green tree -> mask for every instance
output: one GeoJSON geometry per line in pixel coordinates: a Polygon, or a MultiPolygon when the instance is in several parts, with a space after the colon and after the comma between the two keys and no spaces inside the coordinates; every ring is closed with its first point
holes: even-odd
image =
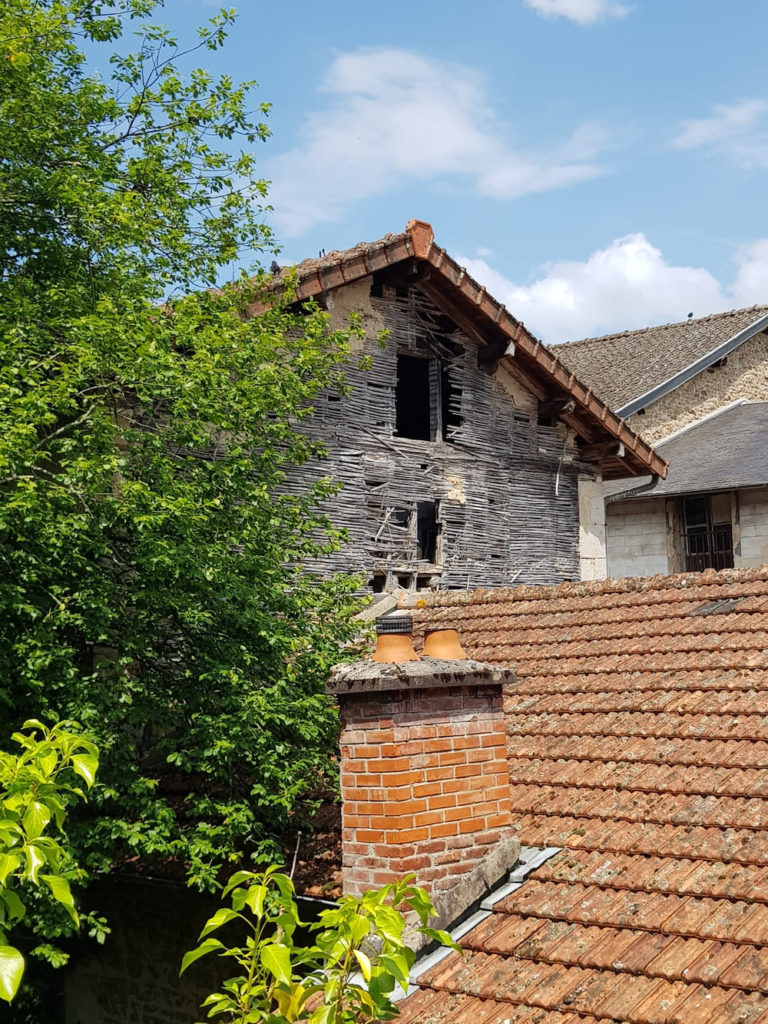
{"type": "MultiPolygon", "coordinates": [[[[244,315],[255,300],[264,301],[263,280],[243,277],[222,290],[208,289],[232,262],[270,245],[259,204],[266,186],[253,175],[252,145],[266,137],[264,104],[249,114],[251,89],[188,67],[190,59],[164,29],[146,23],[158,0],[6,0],[0,20],[0,117],[4,128],[0,165],[0,679],[0,740],[28,716],[81,721],[102,753],[101,782],[71,836],[86,870],[107,869],[122,857],[184,862],[193,881],[211,887],[224,863],[267,850],[302,798],[331,773],[336,718],[322,688],[328,667],[351,632],[354,580],[314,580],[301,565],[338,541],[320,506],[334,485],[323,479],[296,496],[281,492],[286,471],[323,453],[301,430],[321,388],[343,386],[349,332],[331,331],[325,313],[274,302],[257,318],[244,315]],[[138,35],[131,54],[111,53],[128,30],[138,35]],[[110,71],[98,76],[85,54],[110,71]]],[[[219,48],[232,15],[223,12],[199,33],[196,48],[219,48]]]]}
{"type": "MultiPolygon", "coordinates": [[[[0,751],[0,999],[10,1002],[17,993],[26,964],[20,949],[10,943],[12,929],[25,921],[29,896],[62,907],[76,927],[79,921],[69,881],[78,877],[78,870],[65,843],[64,828],[68,806],[85,796],[82,785],[91,788],[98,766],[98,753],[95,745],[73,730],[70,723],[59,723],[50,729],[34,719],[24,723],[24,732],[15,733],[12,738],[23,750],[17,755],[0,751]]],[[[59,951],[46,942],[32,949],[32,953],[59,966],[65,959],[59,951]]]]}
{"type": "Polygon", "coordinates": [[[300,1020],[312,1024],[364,1024],[397,1016],[397,1008],[391,997],[398,985],[406,993],[415,956],[407,941],[416,934],[458,949],[447,932],[429,928],[427,923],[434,910],[426,891],[414,885],[412,875],[357,897],[344,896],[337,907],[322,911],[317,922],[309,925],[310,945],[296,944],[302,928],[291,879],[270,867],[262,875],[241,871],[232,876],[223,893],[231,905],[220,908],[203,927],[197,947],[184,955],[182,973],[195,961],[211,953],[235,962],[241,973],[224,981],[221,991],[211,994],[204,1002],[209,1018],[221,1017],[229,1024],[291,1024],[300,1020]],[[213,934],[233,925],[246,935],[243,946],[231,946],[213,934]],[[419,923],[408,927],[405,914],[419,923]]]}

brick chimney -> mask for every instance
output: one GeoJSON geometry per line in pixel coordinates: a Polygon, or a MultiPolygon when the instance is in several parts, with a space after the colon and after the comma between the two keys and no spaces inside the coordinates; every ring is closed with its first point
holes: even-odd
{"type": "Polygon", "coordinates": [[[431,895],[438,911],[438,927],[445,927],[457,920],[506,875],[518,858],[520,847],[511,830],[510,790],[502,707],[502,687],[514,683],[514,672],[472,661],[427,658],[389,665],[367,661],[337,666],[327,687],[338,698],[342,720],[341,760],[343,886],[346,893],[357,894],[412,872],[431,895]]]}

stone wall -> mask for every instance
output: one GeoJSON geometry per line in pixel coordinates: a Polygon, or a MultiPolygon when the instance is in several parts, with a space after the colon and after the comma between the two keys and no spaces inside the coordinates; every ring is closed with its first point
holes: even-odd
{"type": "Polygon", "coordinates": [[[633,576],[648,576],[660,573],[669,573],[668,537],[666,504],[663,499],[638,499],[631,501],[611,503],[606,506],[607,576],[614,578],[633,576]]]}
{"type": "Polygon", "coordinates": [[[631,427],[653,444],[731,403],[741,398],[753,401],[768,401],[768,334],[762,333],[746,342],[728,356],[724,365],[705,370],[670,393],[647,407],[644,413],[634,414],[628,421],[631,427]]]}

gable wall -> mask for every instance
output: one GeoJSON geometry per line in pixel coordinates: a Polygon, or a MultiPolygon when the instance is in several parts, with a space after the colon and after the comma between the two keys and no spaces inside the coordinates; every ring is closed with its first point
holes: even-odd
{"type": "Polygon", "coordinates": [[[585,468],[574,463],[575,445],[563,426],[537,426],[537,400],[502,371],[493,376],[478,366],[476,345],[455,328],[440,338],[445,325],[435,307],[414,287],[406,297],[370,297],[371,278],[331,293],[326,299],[332,320],[339,325],[352,308],[361,314],[366,331],[363,353],[370,359],[370,370],[352,366],[347,375],[353,392],[340,402],[335,395],[321,395],[308,431],[328,444],[329,459],[300,468],[292,484],[331,475],[344,487],[326,506],[334,523],[347,531],[348,539],[342,550],[319,561],[313,568],[325,574],[335,571],[358,572],[371,582],[374,571],[387,587],[429,585],[429,567],[416,559],[412,539],[397,519],[396,510],[425,500],[438,502],[441,531],[441,573],[432,580],[441,587],[503,586],[513,582],[550,583],[579,578],[577,477],[585,468]],[[460,392],[456,409],[462,421],[446,441],[429,442],[395,436],[395,394],[398,353],[423,352],[423,338],[430,335],[460,348],[449,367],[451,382],[460,392]],[[390,332],[383,348],[378,340],[382,328],[390,332]]]}
{"type": "Polygon", "coordinates": [[[630,426],[652,444],[741,398],[756,401],[768,400],[768,335],[762,333],[751,339],[729,354],[725,365],[704,371],[649,406],[643,414],[635,414],[627,420],[630,426]]]}

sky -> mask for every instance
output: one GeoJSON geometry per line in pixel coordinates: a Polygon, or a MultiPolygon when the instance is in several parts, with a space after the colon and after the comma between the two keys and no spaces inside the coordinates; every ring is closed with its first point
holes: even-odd
{"type": "MultiPolygon", "coordinates": [[[[768,2],[761,0],[384,0],[292,0],[240,0],[238,24],[221,53],[204,57],[210,69],[258,81],[257,99],[270,102],[271,139],[257,151],[259,174],[270,180],[271,221],[280,246],[283,265],[402,230],[411,217],[429,221],[439,243],[535,334],[551,344],[768,302],[768,77],[762,56],[768,29],[768,2]]],[[[219,7],[208,0],[166,0],[164,20],[183,39],[219,7]]]]}

